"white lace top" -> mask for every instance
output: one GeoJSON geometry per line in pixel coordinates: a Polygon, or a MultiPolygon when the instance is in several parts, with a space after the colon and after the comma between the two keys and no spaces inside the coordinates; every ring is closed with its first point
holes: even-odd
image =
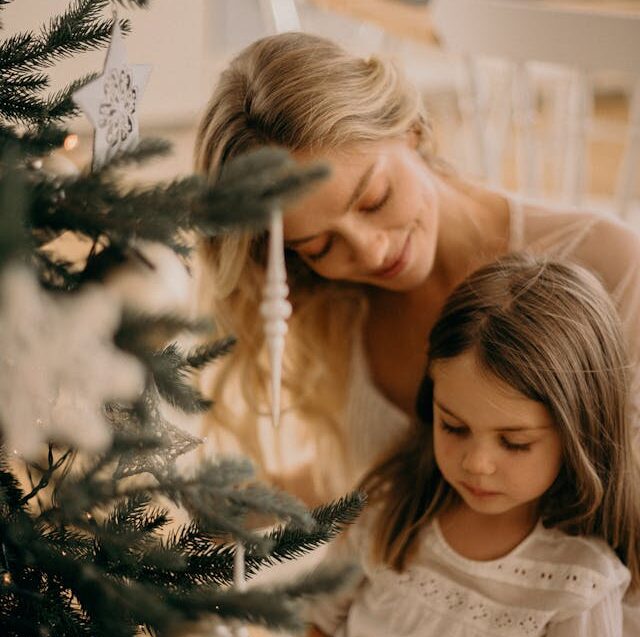
{"type": "MultiPolygon", "coordinates": [[[[632,421],[636,426],[636,432],[640,432],[640,236],[628,226],[610,217],[563,208],[553,208],[509,198],[510,212],[510,251],[528,250],[536,253],[574,260],[598,275],[614,300],[621,317],[633,369],[632,378],[632,421]]],[[[381,453],[401,437],[409,426],[409,417],[381,393],[372,381],[362,343],[354,343],[350,391],[344,421],[346,446],[350,454],[351,483],[355,484],[381,453]]]]}
{"type": "Polygon", "coordinates": [[[346,592],[316,602],[309,610],[309,620],[327,634],[339,637],[535,637],[619,637],[622,633],[622,599],[629,582],[629,572],[606,543],[594,538],[572,537],[554,529],[545,529],[540,522],[531,534],[505,557],[488,561],[476,561],[461,556],[448,545],[436,520],[424,530],[419,539],[419,547],[408,568],[402,573],[372,563],[368,556],[369,548],[364,521],[357,524],[329,550],[328,560],[358,559],[363,571],[362,577],[346,592]]]}

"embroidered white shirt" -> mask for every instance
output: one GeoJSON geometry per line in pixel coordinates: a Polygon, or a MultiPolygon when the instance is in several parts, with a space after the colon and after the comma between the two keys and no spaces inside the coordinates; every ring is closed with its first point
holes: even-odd
{"type": "Polygon", "coordinates": [[[593,637],[619,637],[622,633],[622,600],[630,579],[629,572],[605,542],[595,538],[573,537],[554,529],[545,529],[540,522],[529,536],[506,556],[490,561],[470,560],[456,553],[447,543],[436,520],[421,533],[418,550],[403,573],[375,564],[368,557],[369,547],[364,524],[357,524],[331,547],[327,559],[340,561],[358,556],[363,575],[347,592],[317,602],[310,610],[310,621],[328,634],[337,637],[593,637]]]}

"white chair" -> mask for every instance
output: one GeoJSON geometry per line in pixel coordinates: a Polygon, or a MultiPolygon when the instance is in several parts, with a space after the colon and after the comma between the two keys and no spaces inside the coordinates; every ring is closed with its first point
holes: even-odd
{"type": "Polygon", "coordinates": [[[503,185],[504,156],[508,138],[513,129],[519,190],[528,195],[539,196],[543,194],[539,137],[535,133],[536,116],[545,97],[551,113],[551,143],[547,144],[553,170],[558,174],[562,200],[574,205],[583,203],[587,179],[587,146],[592,130],[593,89],[606,71],[622,82],[629,95],[629,114],[622,159],[617,172],[613,209],[624,217],[636,192],[640,150],[640,14],[565,8],[561,3],[541,2],[530,0],[434,0],[431,6],[433,24],[445,49],[461,56],[464,78],[460,98],[460,113],[470,121],[478,172],[493,185],[503,185]],[[502,81],[487,80],[485,59],[503,60],[502,81]],[[497,99],[491,99],[490,90],[502,91],[497,99]]]}

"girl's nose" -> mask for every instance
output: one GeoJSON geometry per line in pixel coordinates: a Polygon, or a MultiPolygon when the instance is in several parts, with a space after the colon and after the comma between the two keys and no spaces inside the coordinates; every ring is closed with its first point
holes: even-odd
{"type": "Polygon", "coordinates": [[[479,444],[475,444],[466,451],[463,457],[462,464],[462,468],[470,474],[483,475],[492,475],[495,471],[495,463],[490,450],[479,444]]]}

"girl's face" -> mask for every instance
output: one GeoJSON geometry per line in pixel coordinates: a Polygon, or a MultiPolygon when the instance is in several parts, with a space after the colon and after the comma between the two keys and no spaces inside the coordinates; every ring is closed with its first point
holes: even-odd
{"type": "Polygon", "coordinates": [[[331,177],[308,195],[297,201],[284,217],[284,237],[286,246],[296,251],[309,267],[324,278],[368,284],[395,291],[407,291],[420,285],[430,273],[434,262],[438,227],[437,199],[433,176],[416,150],[413,137],[409,135],[400,138],[368,143],[315,155],[300,152],[295,155],[302,161],[328,160],[332,169],[331,177]]]}
{"type": "Polygon", "coordinates": [[[562,464],[562,448],[559,433],[546,408],[540,403],[526,397],[488,372],[479,365],[473,352],[467,352],[454,358],[435,361],[432,368],[432,378],[434,385],[434,444],[436,461],[444,478],[458,493],[469,508],[482,514],[501,514],[518,510],[528,517],[534,512],[540,498],[550,487],[558,475],[562,464]]]}

